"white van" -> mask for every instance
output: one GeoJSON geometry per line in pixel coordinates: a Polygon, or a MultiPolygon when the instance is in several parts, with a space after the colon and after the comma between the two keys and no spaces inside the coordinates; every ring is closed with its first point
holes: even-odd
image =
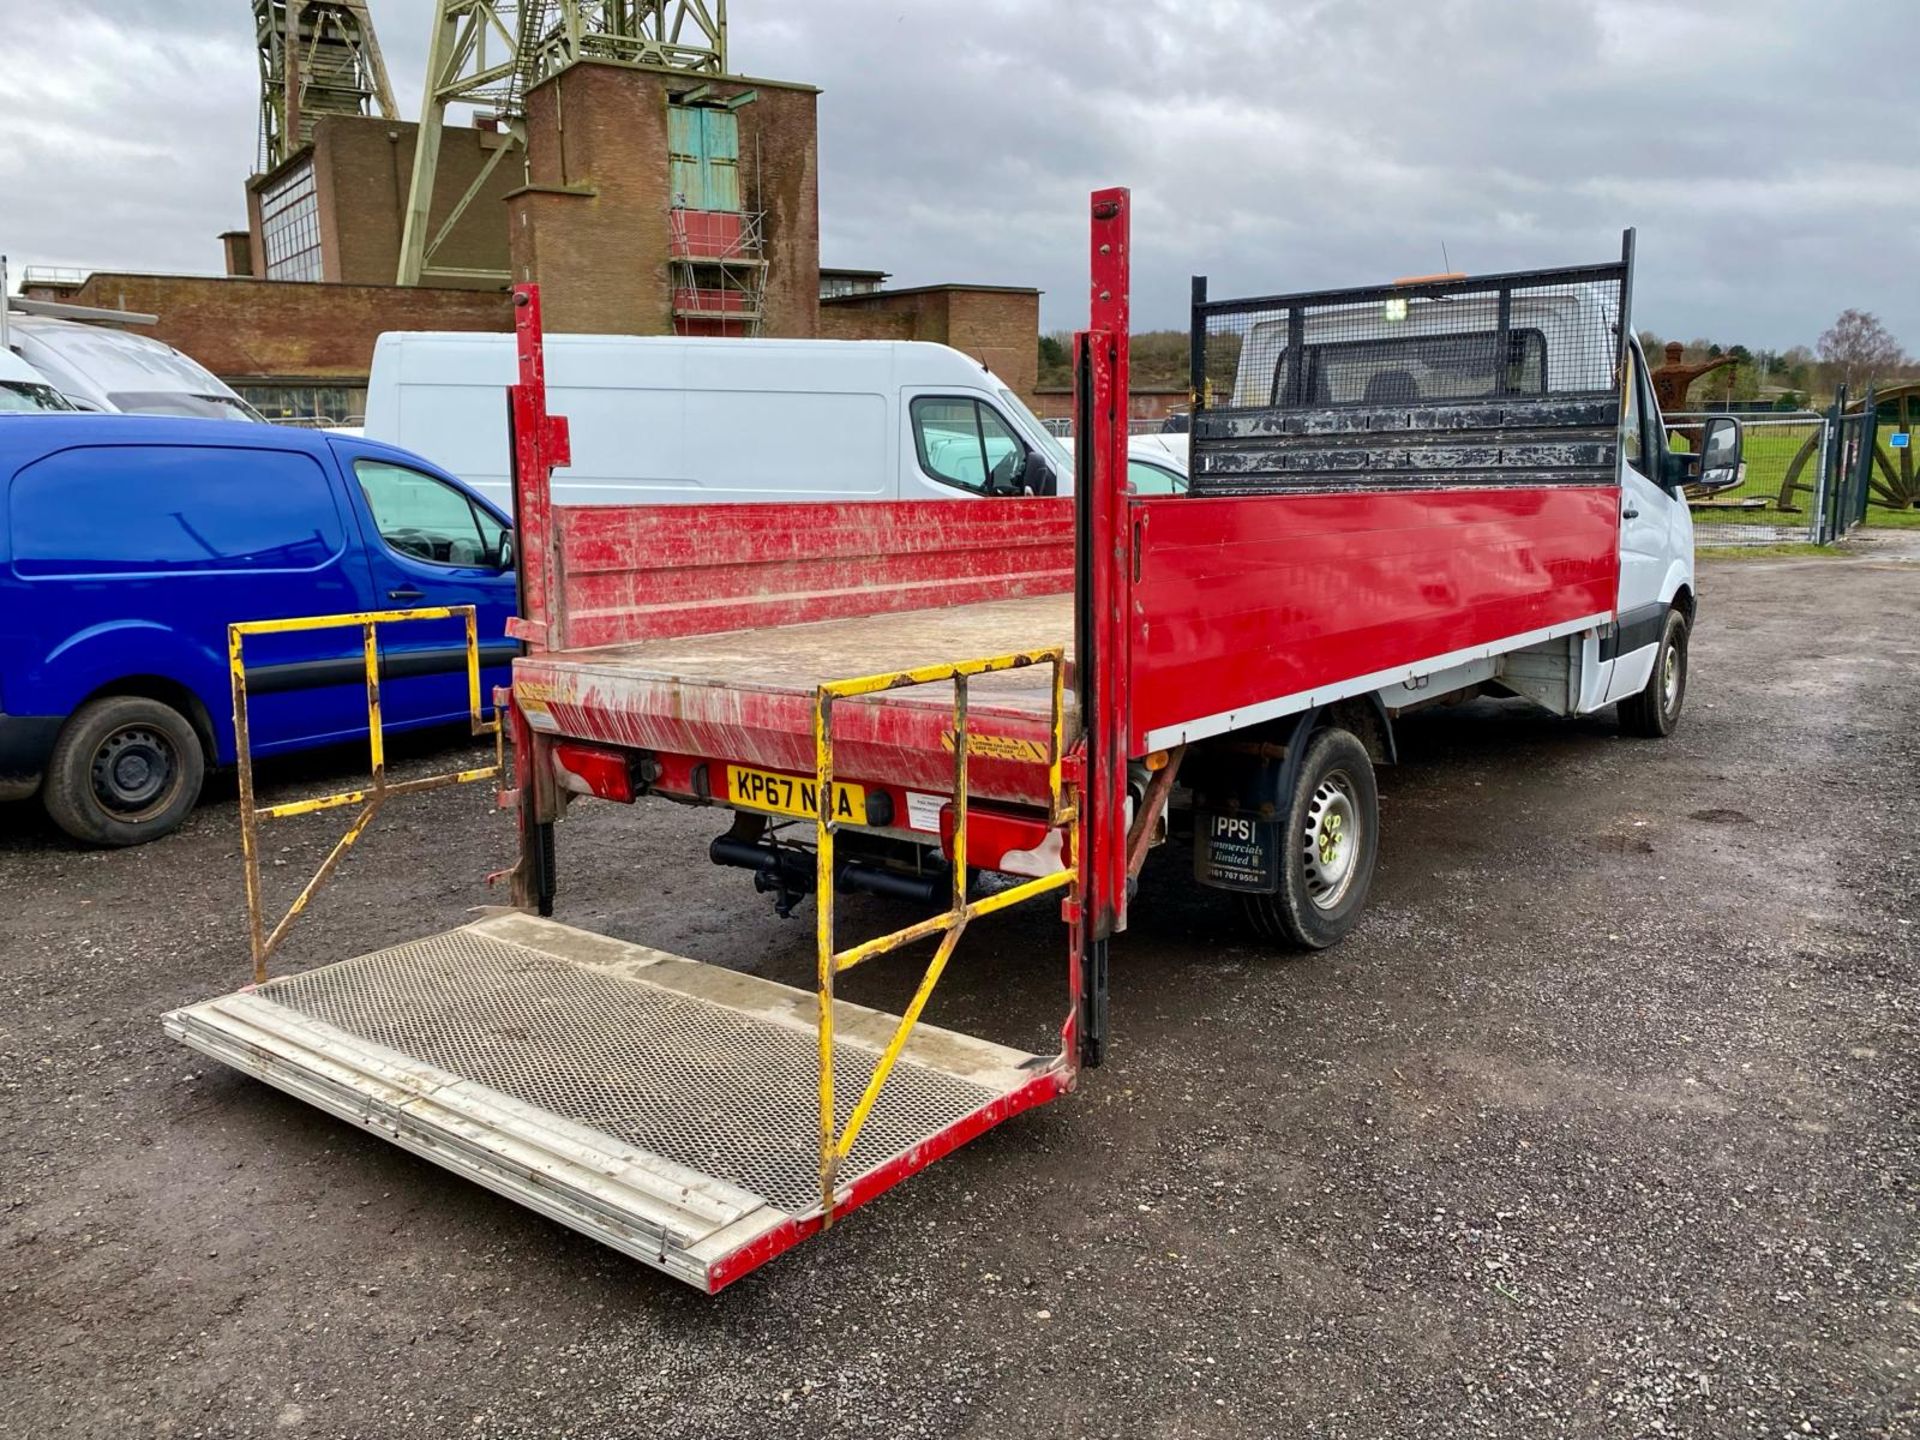
{"type": "Polygon", "coordinates": [[[8,349],[0,348],[0,413],[70,412],[75,408],[33,368],[8,349]]]}
{"type": "MultiPolygon", "coordinates": [[[[553,475],[556,503],[585,504],[956,498],[984,494],[1062,494],[1071,490],[1071,460],[1011,389],[973,358],[941,344],[914,342],[551,335],[545,341],[549,410],[569,419],[572,463],[553,475]]],[[[378,338],[369,382],[364,434],[430,458],[505,507],[513,505],[505,389],[516,380],[515,338],[509,334],[391,332],[378,338]]]]}
{"type": "Polygon", "coordinates": [[[9,347],[79,410],[196,417],[266,423],[245,400],[190,357],[157,339],[115,328],[29,314],[13,314],[7,322],[9,347]]]}
{"type": "MultiPolygon", "coordinates": [[[[1156,434],[1130,436],[1128,440],[1128,463],[1129,493],[1136,495],[1157,495],[1184,494],[1188,492],[1188,459],[1186,437],[1182,435],[1166,437],[1156,434]]],[[[1073,437],[1060,437],[1055,440],[1071,457],[1076,450],[1073,437]]],[[[1069,482],[1064,488],[1070,493],[1072,488],[1069,482]]]]}

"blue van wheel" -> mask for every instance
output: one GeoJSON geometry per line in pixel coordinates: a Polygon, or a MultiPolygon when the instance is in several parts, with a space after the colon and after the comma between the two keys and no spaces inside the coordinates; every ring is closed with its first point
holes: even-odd
{"type": "Polygon", "coordinates": [[[167,798],[179,775],[179,755],[166,735],[146,725],[126,725],[110,734],[95,753],[92,766],[92,780],[95,797],[104,807],[121,817],[136,820],[144,817],[167,798]]]}
{"type": "Polygon", "coordinates": [[[185,717],[163,702],[140,696],[107,696],[88,702],[70,716],[56,740],[42,785],[43,804],[57,825],[75,839],[105,847],[144,843],[176,829],[197,801],[204,779],[205,758],[199,737],[185,717]]]}

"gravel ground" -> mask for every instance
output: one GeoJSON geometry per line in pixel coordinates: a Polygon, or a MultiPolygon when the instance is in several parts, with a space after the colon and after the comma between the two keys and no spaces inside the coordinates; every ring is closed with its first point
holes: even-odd
{"type": "MultiPolygon", "coordinates": [[[[69,848],[26,806],[0,810],[0,1435],[416,1436],[1912,1436],[1920,1434],[1920,905],[1920,564],[1883,550],[1848,560],[1732,561],[1707,567],[1687,721],[1664,745],[1619,738],[1611,716],[1566,723],[1488,702],[1404,723],[1402,764],[1382,773],[1385,838],[1372,915],[1343,948],[1308,960],[1276,958],[1244,942],[1226,909],[1182,884],[1180,856],[1159,856],[1115,961],[1115,1058],[1074,1096],[1003,1127],[713,1300],[164,1040],[156,1016],[245,978],[237,830],[229,788],[169,841],[111,855],[69,848]]],[[[580,807],[562,830],[563,919],[793,982],[811,971],[811,921],[780,922],[742,875],[705,864],[714,816],[667,807],[580,807]]],[[[509,851],[509,826],[467,789],[398,803],[292,940],[285,963],[302,967],[461,922],[509,851]]],[[[1060,1010],[1060,937],[1040,914],[1013,912],[971,933],[933,1008],[936,1022],[1040,1047],[1060,1010]]],[[[289,892],[333,832],[324,818],[271,831],[272,883],[289,892]]],[[[352,775],[357,757],[332,756],[275,773],[288,795],[352,775]]],[[[853,998],[897,1006],[912,962],[863,970],[853,998]]],[[[902,911],[853,903],[845,934],[896,924],[902,911]]],[[[413,768],[450,759],[415,745],[413,768]]]]}

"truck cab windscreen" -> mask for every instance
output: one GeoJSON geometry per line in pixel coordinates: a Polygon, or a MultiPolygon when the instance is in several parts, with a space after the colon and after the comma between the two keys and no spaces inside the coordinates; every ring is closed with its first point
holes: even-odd
{"type": "MultiPolygon", "coordinates": [[[[1547,391],[1547,346],[1540,329],[1516,330],[1508,335],[1504,388],[1500,386],[1499,337],[1495,331],[1422,335],[1309,344],[1303,350],[1307,369],[1303,403],[1310,405],[1385,404],[1481,399],[1496,395],[1544,395],[1547,391]]],[[[1271,390],[1271,404],[1288,405],[1293,394],[1292,353],[1283,350],[1276,361],[1271,390]]]]}
{"type": "Polygon", "coordinates": [[[1625,244],[1620,263],[1401,282],[1381,286],[1225,300],[1207,300],[1201,280],[1190,335],[1192,380],[1197,397],[1190,442],[1190,487],[1195,495],[1241,495],[1382,489],[1611,484],[1616,480],[1625,304],[1629,267],[1625,244]]]}

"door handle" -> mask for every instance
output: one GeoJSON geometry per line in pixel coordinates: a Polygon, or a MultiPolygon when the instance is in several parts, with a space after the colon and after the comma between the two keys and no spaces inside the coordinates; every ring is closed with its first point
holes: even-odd
{"type": "MultiPolygon", "coordinates": [[[[1639,518],[1640,511],[1636,508],[1630,506],[1622,511],[1622,518],[1627,519],[1639,518]]],[[[389,592],[395,593],[397,599],[397,592],[389,592]]]]}
{"type": "Polygon", "coordinates": [[[416,588],[408,586],[391,589],[387,592],[388,599],[392,601],[416,601],[424,598],[424,592],[416,588]]]}

